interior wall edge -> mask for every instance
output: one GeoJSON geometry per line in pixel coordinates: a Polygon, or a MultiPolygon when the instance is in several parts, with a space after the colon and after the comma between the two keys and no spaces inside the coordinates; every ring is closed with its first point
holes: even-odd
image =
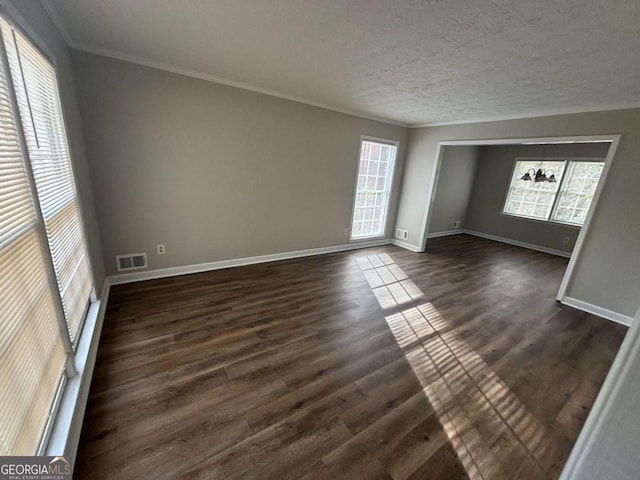
{"type": "Polygon", "coordinates": [[[640,362],[640,308],[636,313],[631,326],[608,373],[560,476],[560,480],[585,480],[593,478],[636,478],[638,467],[638,457],[632,443],[637,437],[637,428],[634,419],[638,417],[638,387],[633,377],[640,362]],[[630,454],[626,459],[622,456],[626,453],[630,454]]]}

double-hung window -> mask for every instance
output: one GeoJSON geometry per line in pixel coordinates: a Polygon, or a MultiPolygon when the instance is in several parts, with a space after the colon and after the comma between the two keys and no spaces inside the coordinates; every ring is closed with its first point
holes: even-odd
{"type": "Polygon", "coordinates": [[[580,226],[584,223],[603,170],[604,164],[603,159],[544,159],[529,158],[516,160],[503,209],[503,214],[520,217],[580,226]]]}
{"type": "Polygon", "coordinates": [[[52,419],[52,410],[67,377],[75,375],[74,350],[90,300],[93,288],[83,226],[67,142],[54,66],[26,36],[9,21],[0,16],[0,455],[31,455],[43,452],[52,419]]]}
{"type": "Polygon", "coordinates": [[[374,139],[363,137],[360,146],[360,152],[352,221],[351,234],[351,239],[361,239],[371,237],[383,236],[385,232],[386,221],[389,205],[392,181],[398,146],[398,142],[374,139]]]}

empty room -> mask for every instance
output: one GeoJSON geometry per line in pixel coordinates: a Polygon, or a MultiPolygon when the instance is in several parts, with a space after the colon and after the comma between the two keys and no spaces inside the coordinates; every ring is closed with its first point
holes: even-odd
{"type": "Polygon", "coordinates": [[[491,479],[636,480],[640,469],[640,81],[640,2],[627,0],[603,3],[578,1],[292,0],[0,0],[0,477],[16,479],[349,479],[354,480],[491,479]]]}

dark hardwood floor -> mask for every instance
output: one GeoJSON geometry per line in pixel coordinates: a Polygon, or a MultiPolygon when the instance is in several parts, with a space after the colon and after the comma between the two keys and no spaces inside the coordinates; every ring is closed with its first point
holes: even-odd
{"type": "Polygon", "coordinates": [[[425,254],[387,247],[325,255],[112,287],[77,460],[75,478],[159,479],[164,478],[242,479],[539,479],[557,478],[624,336],[627,328],[555,303],[554,297],[567,263],[565,259],[464,235],[431,241],[425,254]]]}

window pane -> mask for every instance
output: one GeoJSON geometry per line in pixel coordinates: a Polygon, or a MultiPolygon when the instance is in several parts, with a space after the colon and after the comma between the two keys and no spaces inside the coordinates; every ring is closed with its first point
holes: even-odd
{"type": "Polygon", "coordinates": [[[527,216],[534,216],[534,204],[532,203],[525,203],[524,205],[523,203],[521,210],[521,214],[527,216]]]}
{"type": "Polygon", "coordinates": [[[521,201],[524,199],[524,195],[526,191],[525,189],[521,188],[515,188],[512,190],[512,194],[510,199],[513,200],[521,201]]]}
{"type": "Polygon", "coordinates": [[[570,219],[571,215],[571,210],[567,208],[563,207],[559,207],[556,212],[554,218],[555,220],[562,221],[567,221],[570,219]]]}
{"type": "Polygon", "coordinates": [[[29,159],[34,176],[39,205],[44,217],[47,238],[70,337],[75,340],[85,316],[92,289],[92,284],[87,250],[84,237],[84,228],[82,223],[60,104],[55,68],[22,33],[4,21],[2,25],[3,36],[12,77],[19,80],[13,83],[26,141],[29,159]]]}
{"type": "Polygon", "coordinates": [[[537,189],[526,190],[524,196],[523,201],[529,203],[535,203],[536,200],[538,196],[538,193],[539,189],[535,188],[537,189]]]}
{"type": "Polygon", "coordinates": [[[574,208],[576,206],[579,196],[573,193],[568,193],[564,192],[561,194],[560,201],[560,205],[564,207],[570,208],[574,208]]]}
{"type": "Polygon", "coordinates": [[[584,185],[584,181],[582,178],[573,176],[575,177],[569,177],[567,184],[567,186],[566,190],[570,192],[577,192],[581,191],[581,190],[584,185]]]}
{"type": "Polygon", "coordinates": [[[533,216],[537,218],[546,218],[548,214],[548,210],[550,209],[550,206],[538,205],[536,205],[533,210],[533,216]]]}
{"type": "Polygon", "coordinates": [[[583,224],[586,218],[586,216],[587,210],[583,209],[577,209],[573,211],[573,216],[572,214],[571,222],[581,224],[583,224]]]}
{"type": "Polygon", "coordinates": [[[391,177],[397,151],[397,146],[384,143],[363,140],[361,145],[358,178],[356,189],[353,223],[351,231],[351,238],[383,235],[388,207],[390,192],[391,177]],[[360,219],[364,222],[359,224],[360,219]]]}
{"type": "Polygon", "coordinates": [[[381,161],[386,162],[388,162],[390,158],[391,148],[390,146],[386,146],[386,145],[382,148],[381,161]]]}
{"type": "Polygon", "coordinates": [[[548,161],[535,159],[533,160],[520,160],[516,162],[503,212],[512,215],[544,220],[548,220],[555,197],[565,169],[565,161],[548,161]],[[541,181],[535,182],[535,176],[539,172],[549,177],[554,174],[556,182],[541,181]],[[527,181],[520,178],[528,172],[532,179],[527,181]]]}
{"type": "Polygon", "coordinates": [[[362,167],[362,162],[370,157],[370,152],[371,144],[367,142],[363,142],[361,146],[361,169],[362,167]]]}
{"type": "Polygon", "coordinates": [[[555,197],[555,195],[551,192],[541,192],[538,197],[537,199],[537,203],[540,204],[544,204],[550,207],[552,204],[555,197]]]}
{"type": "Polygon", "coordinates": [[[505,209],[506,212],[509,213],[515,214],[519,212],[520,204],[521,206],[520,202],[512,201],[510,201],[505,209]]]}
{"type": "Polygon", "coordinates": [[[367,207],[365,210],[364,215],[364,219],[367,220],[372,220],[373,216],[373,207],[367,207]]]}
{"type": "Polygon", "coordinates": [[[563,184],[558,199],[556,210],[553,215],[553,220],[578,225],[582,225],[585,220],[598,184],[604,165],[603,161],[593,162],[572,161],[569,166],[566,180],[563,184]]]}
{"type": "Polygon", "coordinates": [[[367,142],[371,144],[370,153],[370,158],[373,159],[377,160],[380,158],[381,150],[380,152],[381,146],[379,143],[367,142]]]}
{"type": "MultiPolygon", "coordinates": [[[[0,382],[0,455],[36,455],[62,375],[66,356],[58,326],[57,301],[58,292],[49,279],[49,270],[45,240],[41,235],[36,214],[36,202],[29,184],[26,154],[22,149],[19,137],[17,109],[12,101],[3,59],[0,57],[0,382]]],[[[11,26],[2,20],[2,35],[11,34],[11,26]]]]}

